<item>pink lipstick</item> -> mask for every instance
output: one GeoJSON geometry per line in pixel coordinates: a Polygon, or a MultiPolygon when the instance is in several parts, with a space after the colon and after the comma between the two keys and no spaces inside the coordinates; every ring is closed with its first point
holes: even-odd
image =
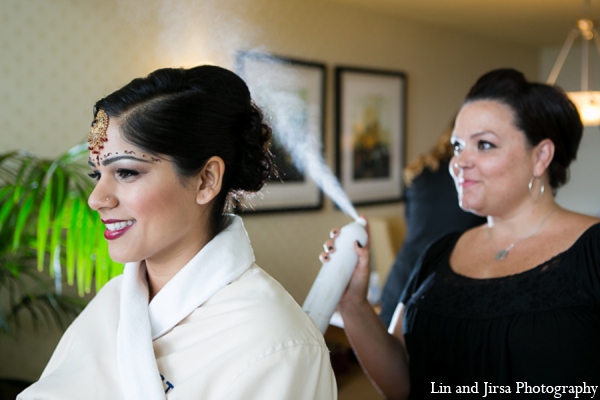
{"type": "Polygon", "coordinates": [[[101,220],[106,225],[106,229],[104,232],[104,237],[108,240],[114,240],[122,236],[132,227],[136,220],[120,220],[113,219],[109,220],[101,220]]]}

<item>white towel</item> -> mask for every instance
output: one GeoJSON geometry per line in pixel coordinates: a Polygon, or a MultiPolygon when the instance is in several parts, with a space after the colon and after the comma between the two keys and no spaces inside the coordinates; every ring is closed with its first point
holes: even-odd
{"type": "Polygon", "coordinates": [[[117,359],[124,397],[128,400],[164,400],[166,396],[156,362],[152,341],[164,335],[221,289],[243,274],[256,260],[241,218],[236,216],[229,216],[230,222],[229,226],[201,249],[156,295],[148,305],[149,295],[145,265],[139,262],[129,263],[125,266],[121,292],[120,316],[117,335],[117,359]]]}

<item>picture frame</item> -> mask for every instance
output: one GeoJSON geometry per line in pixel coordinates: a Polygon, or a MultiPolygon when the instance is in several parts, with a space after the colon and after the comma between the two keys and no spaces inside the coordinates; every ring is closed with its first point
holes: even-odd
{"type": "Polygon", "coordinates": [[[404,193],[404,185],[402,174],[405,162],[406,112],[406,73],[398,71],[337,66],[335,72],[336,173],[342,187],[354,205],[367,205],[402,201],[404,193]]]}
{"type": "Polygon", "coordinates": [[[261,109],[272,128],[271,151],[280,176],[272,179],[253,199],[249,207],[237,207],[239,212],[245,213],[317,210],[323,208],[323,194],[315,182],[301,169],[294,164],[295,158],[285,145],[292,142],[295,147],[313,145],[312,149],[322,157],[323,153],[322,146],[324,136],[326,69],[325,64],[316,62],[252,51],[239,51],[236,55],[236,70],[248,85],[253,100],[261,109]]]}

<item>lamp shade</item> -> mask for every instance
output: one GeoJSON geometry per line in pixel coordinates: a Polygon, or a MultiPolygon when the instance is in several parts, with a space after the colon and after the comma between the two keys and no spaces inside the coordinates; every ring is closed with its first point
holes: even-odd
{"type": "Polygon", "coordinates": [[[586,126],[593,126],[600,125],[600,91],[580,91],[578,92],[568,92],[567,94],[578,110],[583,123],[586,126]]]}

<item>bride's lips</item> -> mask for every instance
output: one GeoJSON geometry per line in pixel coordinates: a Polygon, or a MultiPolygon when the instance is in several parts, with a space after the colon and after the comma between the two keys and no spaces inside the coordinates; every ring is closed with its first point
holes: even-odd
{"type": "Polygon", "coordinates": [[[104,232],[104,237],[108,240],[113,240],[118,238],[125,234],[135,223],[135,220],[121,220],[112,219],[108,220],[101,220],[106,225],[106,229],[104,232]]]}

